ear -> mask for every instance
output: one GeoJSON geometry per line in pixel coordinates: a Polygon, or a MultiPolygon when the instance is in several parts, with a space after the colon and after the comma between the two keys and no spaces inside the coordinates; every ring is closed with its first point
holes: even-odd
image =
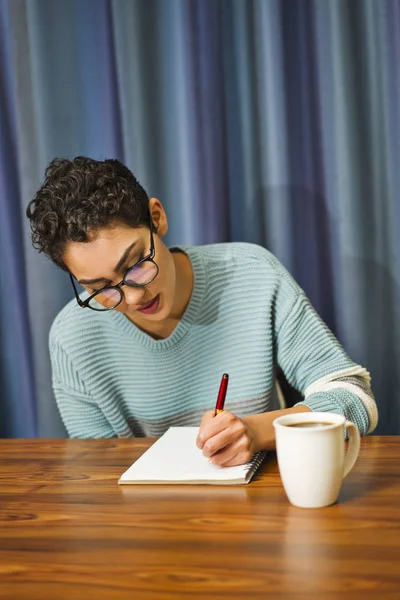
{"type": "Polygon", "coordinates": [[[166,213],[160,201],[156,198],[151,198],[149,201],[149,209],[153,224],[157,234],[160,237],[164,236],[168,230],[168,223],[166,213]]]}

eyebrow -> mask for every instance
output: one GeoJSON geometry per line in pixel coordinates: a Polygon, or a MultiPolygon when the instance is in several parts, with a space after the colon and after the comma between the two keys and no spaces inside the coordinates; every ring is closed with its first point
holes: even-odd
{"type": "MultiPolygon", "coordinates": [[[[134,241],[124,252],[114,269],[114,272],[117,273],[125,263],[131,251],[135,246],[139,242],[134,241]]],[[[92,284],[97,283],[102,281],[105,282],[109,282],[110,280],[106,278],[100,277],[101,278],[89,279],[81,279],[77,281],[81,284],[92,284]]]]}

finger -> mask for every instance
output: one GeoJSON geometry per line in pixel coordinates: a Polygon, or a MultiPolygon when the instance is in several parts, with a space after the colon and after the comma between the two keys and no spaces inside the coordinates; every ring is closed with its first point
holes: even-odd
{"type": "Polygon", "coordinates": [[[242,450],[235,445],[232,445],[220,451],[216,454],[210,459],[213,464],[223,467],[234,466],[244,464],[248,462],[252,457],[252,453],[250,449],[242,450]]]}
{"type": "MultiPolygon", "coordinates": [[[[202,449],[207,440],[221,431],[226,427],[226,421],[230,420],[226,418],[225,411],[215,416],[215,411],[213,410],[211,411],[207,411],[203,416],[199,430],[197,440],[196,442],[198,447],[202,449]]],[[[232,418],[236,418],[232,413],[228,413],[232,418]]]]}
{"type": "Polygon", "coordinates": [[[223,449],[236,443],[243,437],[244,440],[247,439],[247,431],[245,425],[238,419],[236,419],[228,424],[230,425],[206,440],[203,446],[203,454],[208,457],[212,456],[223,449]]]}
{"type": "Polygon", "coordinates": [[[235,466],[242,463],[235,461],[239,454],[236,452],[231,452],[230,448],[222,451],[216,455],[211,459],[210,459],[213,464],[220,467],[235,466]]]}
{"type": "Polygon", "coordinates": [[[198,448],[202,449],[205,442],[207,438],[205,438],[204,434],[204,430],[214,417],[214,410],[210,410],[203,414],[201,421],[197,438],[196,440],[196,444],[198,448]]]}
{"type": "Polygon", "coordinates": [[[215,416],[211,419],[205,420],[204,425],[200,426],[199,436],[200,442],[204,445],[207,441],[209,439],[216,435],[225,429],[229,428],[233,423],[237,422],[241,422],[234,414],[228,411],[223,411],[215,416]]]}
{"type": "Polygon", "coordinates": [[[237,441],[225,446],[218,451],[211,457],[210,461],[214,464],[222,466],[231,466],[235,464],[244,464],[250,460],[254,452],[251,439],[248,435],[246,430],[245,435],[241,435],[237,441]]]}
{"type": "Polygon", "coordinates": [[[220,464],[219,466],[223,467],[236,466],[245,464],[250,461],[251,457],[251,455],[242,453],[239,453],[232,457],[233,458],[228,459],[220,464]]]}

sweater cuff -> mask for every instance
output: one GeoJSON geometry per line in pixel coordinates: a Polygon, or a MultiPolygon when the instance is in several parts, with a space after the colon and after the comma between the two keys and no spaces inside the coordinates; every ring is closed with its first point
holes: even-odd
{"type": "Polygon", "coordinates": [[[368,431],[369,427],[369,416],[363,404],[351,393],[341,389],[325,392],[317,392],[309,396],[303,401],[296,404],[306,406],[314,412],[329,412],[343,415],[348,420],[354,423],[358,428],[361,435],[365,435],[368,431]]]}

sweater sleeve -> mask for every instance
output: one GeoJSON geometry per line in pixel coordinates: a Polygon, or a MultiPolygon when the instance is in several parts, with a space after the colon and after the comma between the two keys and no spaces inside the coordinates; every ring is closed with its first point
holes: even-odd
{"type": "Polygon", "coordinates": [[[357,425],[362,435],[369,433],[376,427],[378,416],[376,404],[370,386],[370,375],[365,369],[351,361],[335,337],[313,308],[304,293],[300,291],[296,296],[294,303],[277,331],[277,360],[288,381],[304,395],[304,401],[299,403],[307,406],[314,411],[318,411],[339,413],[357,425]]]}
{"type": "Polygon", "coordinates": [[[85,384],[64,348],[51,330],[49,342],[50,355],[52,366],[53,389],[60,414],[69,436],[73,438],[107,438],[116,437],[112,428],[95,399],[90,396],[85,384]]]}
{"type": "Polygon", "coordinates": [[[66,385],[53,378],[53,387],[58,408],[62,419],[70,438],[107,438],[116,437],[111,427],[98,406],[95,401],[88,396],[71,389],[66,385]]]}

